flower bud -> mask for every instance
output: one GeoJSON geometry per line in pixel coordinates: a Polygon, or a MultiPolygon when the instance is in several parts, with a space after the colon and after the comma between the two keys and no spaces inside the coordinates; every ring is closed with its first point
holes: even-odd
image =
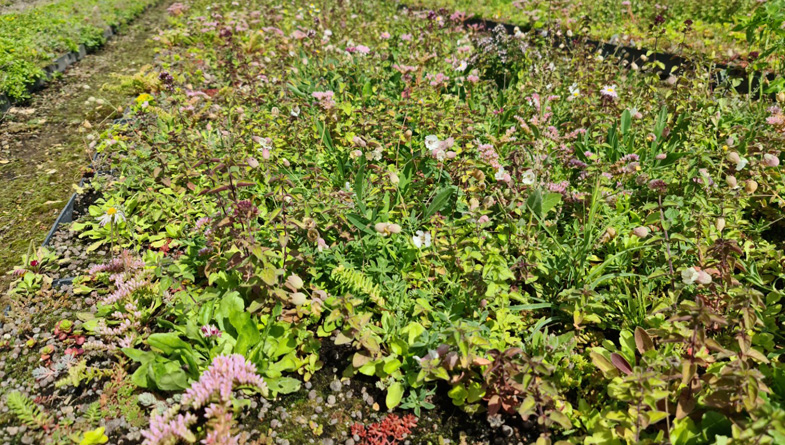
{"type": "Polygon", "coordinates": [[[741,158],[737,152],[733,151],[729,152],[727,156],[727,160],[734,164],[738,164],[741,162],[741,158]]]}
{"type": "Polygon", "coordinates": [[[751,179],[746,181],[745,186],[745,191],[750,194],[754,193],[756,191],[758,187],[758,183],[754,180],[751,179]]]}
{"type": "Polygon", "coordinates": [[[763,159],[762,162],[764,166],[769,167],[776,167],[778,166],[780,162],[778,157],[774,155],[768,153],[763,155],[763,159]]]}
{"type": "Polygon", "coordinates": [[[726,177],[726,182],[728,186],[732,189],[736,189],[738,186],[737,181],[735,177],[731,175],[730,175],[726,177]]]}
{"type": "Polygon", "coordinates": [[[649,231],[648,227],[642,226],[640,226],[633,229],[632,234],[635,236],[639,238],[644,238],[648,236],[650,231],[649,231]]]}
{"type": "Polygon", "coordinates": [[[710,284],[712,281],[712,277],[706,272],[702,270],[698,271],[697,279],[695,281],[699,283],[699,284],[706,285],[710,284]]]}
{"type": "Polygon", "coordinates": [[[380,223],[376,223],[374,227],[376,232],[381,233],[379,234],[386,235],[387,231],[388,223],[382,223],[384,222],[380,223]]]}
{"type": "Polygon", "coordinates": [[[391,184],[396,185],[398,185],[400,180],[397,174],[393,172],[392,171],[389,175],[389,177],[391,184]]]}
{"type": "Polygon", "coordinates": [[[715,227],[720,233],[724,230],[726,223],[725,218],[723,217],[718,217],[715,221],[715,227]]]}
{"type": "Polygon", "coordinates": [[[300,292],[296,292],[291,294],[290,299],[292,304],[296,306],[301,306],[306,303],[307,299],[306,295],[300,292]]]}
{"type": "Polygon", "coordinates": [[[287,279],[286,284],[290,286],[290,287],[294,289],[298,289],[302,288],[304,284],[302,279],[297,275],[295,274],[291,274],[287,279]]]}

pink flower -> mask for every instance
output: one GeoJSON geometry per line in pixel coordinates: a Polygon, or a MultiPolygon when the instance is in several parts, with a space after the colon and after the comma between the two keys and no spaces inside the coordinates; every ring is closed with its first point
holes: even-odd
{"type": "Polygon", "coordinates": [[[486,215],[482,215],[477,221],[477,223],[481,225],[489,222],[490,220],[490,218],[486,215]]]}
{"type": "Polygon", "coordinates": [[[603,97],[607,97],[614,100],[618,98],[617,86],[613,85],[607,85],[600,90],[600,92],[603,97]]]}
{"type": "Polygon", "coordinates": [[[201,329],[202,335],[207,338],[212,337],[220,337],[222,333],[221,330],[216,327],[212,325],[205,325],[201,327],[201,329]]]}
{"type": "Polygon", "coordinates": [[[326,91],[324,92],[313,92],[312,96],[318,100],[319,100],[321,106],[326,110],[333,108],[335,106],[334,95],[334,91],[326,91]]]}
{"type": "Polygon", "coordinates": [[[185,393],[182,398],[182,405],[189,405],[197,409],[206,405],[216,394],[221,402],[229,402],[232,394],[233,384],[237,383],[245,385],[252,385],[264,391],[267,387],[261,376],[257,375],[255,364],[248,362],[242,355],[234,354],[230,356],[219,355],[215,358],[210,366],[201,376],[185,393]]]}
{"type": "Polygon", "coordinates": [[[189,429],[190,425],[196,422],[197,418],[192,413],[181,414],[173,419],[168,419],[167,413],[159,415],[155,415],[151,417],[149,428],[140,433],[145,439],[142,445],[156,445],[164,443],[173,437],[177,437],[188,440],[193,437],[193,433],[189,429]]]}
{"type": "Polygon", "coordinates": [[[391,35],[387,32],[383,32],[380,34],[380,38],[384,40],[390,39],[391,37],[391,35]]]}
{"type": "Polygon", "coordinates": [[[476,75],[472,74],[467,77],[467,80],[471,83],[475,84],[475,83],[479,82],[480,78],[476,75]]]}
{"type": "Polygon", "coordinates": [[[400,36],[400,39],[404,41],[411,41],[412,39],[412,35],[410,34],[404,34],[400,36]]]}
{"type": "Polygon", "coordinates": [[[772,154],[767,153],[763,155],[763,157],[762,164],[767,167],[778,167],[780,162],[778,157],[772,154]]]}

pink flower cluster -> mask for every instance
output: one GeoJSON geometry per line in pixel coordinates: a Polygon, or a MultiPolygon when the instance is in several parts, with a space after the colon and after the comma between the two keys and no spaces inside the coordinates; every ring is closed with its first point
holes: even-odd
{"type": "Polygon", "coordinates": [[[234,383],[252,385],[265,391],[267,385],[260,376],[256,374],[256,368],[254,364],[246,361],[242,355],[234,354],[230,356],[216,356],[209,368],[202,375],[199,381],[193,384],[185,393],[182,399],[182,405],[190,405],[194,408],[201,408],[217,393],[221,401],[228,402],[231,396],[234,383]]]}
{"type": "Polygon", "coordinates": [[[334,100],[334,91],[326,91],[324,92],[313,92],[312,96],[317,99],[322,107],[326,110],[333,108],[336,104],[334,100]]]}
{"type": "MultiPolygon", "coordinates": [[[[209,403],[205,410],[205,416],[210,429],[201,443],[207,445],[230,445],[239,444],[239,435],[232,435],[233,421],[231,407],[231,398],[234,383],[252,385],[261,390],[266,392],[266,385],[262,378],[256,374],[256,368],[241,355],[235,354],[229,356],[222,355],[215,357],[209,368],[201,375],[200,379],[187,390],[182,399],[182,406],[187,409],[200,409],[209,403]],[[217,393],[218,399],[213,399],[217,393]]],[[[182,438],[189,443],[196,443],[196,437],[189,427],[198,420],[192,413],[174,415],[174,412],[170,411],[160,415],[153,415],[148,429],[141,433],[145,440],[142,445],[159,445],[172,443],[172,439],[182,438]]]]}
{"type": "Polygon", "coordinates": [[[766,120],[767,124],[771,125],[780,132],[785,133],[785,115],[781,109],[777,106],[773,106],[768,109],[770,116],[766,120]]]}
{"type": "Polygon", "coordinates": [[[478,147],[479,154],[482,160],[490,165],[497,170],[502,167],[499,161],[499,156],[492,144],[483,144],[478,147]]]}
{"type": "Polygon", "coordinates": [[[120,274],[117,274],[112,276],[115,282],[116,288],[113,292],[102,299],[100,303],[104,305],[111,305],[128,297],[138,290],[146,287],[150,284],[148,281],[138,278],[133,278],[127,281],[126,282],[124,276],[120,274]]]}
{"type": "Polygon", "coordinates": [[[430,86],[437,87],[446,86],[450,79],[451,78],[441,73],[434,74],[430,74],[426,75],[426,79],[430,81],[430,86]]]}
{"type": "Polygon", "coordinates": [[[359,45],[355,46],[349,46],[346,48],[346,52],[351,53],[349,54],[358,53],[363,55],[367,55],[370,51],[370,48],[364,45],[359,45]]]}
{"type": "Polygon", "coordinates": [[[194,436],[189,428],[197,419],[192,413],[181,414],[172,419],[166,413],[159,415],[152,415],[150,422],[149,429],[140,432],[145,439],[142,445],[157,445],[162,444],[173,437],[178,437],[187,440],[194,436]]]}
{"type": "Polygon", "coordinates": [[[212,337],[220,337],[222,333],[222,331],[218,328],[212,325],[205,325],[200,328],[203,336],[207,338],[212,337]]]}
{"type": "Polygon", "coordinates": [[[400,73],[405,75],[406,74],[417,71],[418,67],[416,66],[401,65],[397,64],[393,64],[393,68],[400,72],[400,73]]]}
{"type": "Polygon", "coordinates": [[[134,257],[131,251],[126,249],[121,253],[119,257],[114,258],[106,263],[92,266],[87,270],[88,275],[93,276],[101,272],[106,272],[111,273],[135,271],[144,268],[145,264],[142,259],[134,257]]]}

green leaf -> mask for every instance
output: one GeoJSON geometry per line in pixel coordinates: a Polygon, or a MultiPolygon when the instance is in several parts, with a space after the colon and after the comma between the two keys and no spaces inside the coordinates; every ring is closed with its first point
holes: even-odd
{"type": "Polygon", "coordinates": [[[85,432],[83,437],[79,444],[80,445],[98,445],[107,443],[109,439],[104,433],[105,429],[104,427],[100,427],[94,430],[85,432]]]}
{"type": "Polygon", "coordinates": [[[558,193],[547,193],[542,197],[542,201],[541,208],[543,217],[551,210],[557,206],[562,200],[562,195],[558,193]]]}
{"type": "Polygon", "coordinates": [[[439,192],[425,211],[423,215],[423,219],[427,220],[433,215],[442,209],[447,203],[451,196],[453,192],[453,187],[447,187],[439,192]]]}
{"type": "Polygon", "coordinates": [[[143,365],[144,365],[154,360],[156,356],[154,353],[147,351],[142,351],[137,349],[131,348],[121,348],[122,352],[126,354],[130,359],[143,365]]]}
{"type": "Polygon", "coordinates": [[[365,218],[359,215],[355,214],[348,214],[346,217],[348,221],[352,223],[356,227],[365,233],[371,235],[375,235],[374,231],[369,228],[370,222],[365,218]]]}
{"type": "Polygon", "coordinates": [[[590,357],[594,365],[601,370],[606,377],[613,377],[618,376],[619,372],[610,360],[600,353],[594,350],[590,351],[590,357]]]}
{"type": "Polygon", "coordinates": [[[624,109],[626,110],[622,113],[621,120],[621,126],[620,130],[622,134],[627,135],[627,134],[631,127],[632,119],[629,109],[624,109]]]}
{"type": "Polygon", "coordinates": [[[261,335],[249,312],[236,312],[230,315],[230,322],[237,332],[237,342],[235,346],[234,352],[244,355],[255,345],[261,341],[261,335]]]}
{"type": "Polygon", "coordinates": [[[386,405],[388,409],[392,409],[398,406],[402,399],[404,391],[403,385],[399,382],[394,382],[388,389],[386,399],[386,405]]]}
{"type": "Polygon", "coordinates": [[[469,394],[462,384],[458,384],[452,387],[448,392],[448,395],[456,406],[460,406],[464,404],[469,394]]]}
{"type": "Polygon", "coordinates": [[[543,214],[543,198],[541,193],[539,189],[535,189],[532,193],[527,199],[526,204],[530,211],[539,219],[541,219],[543,214]]]}
{"type": "Polygon", "coordinates": [[[301,384],[299,380],[289,377],[280,377],[272,379],[266,379],[269,387],[274,393],[281,394],[288,394],[293,393],[299,390],[301,386],[301,384]]]}
{"type": "Polygon", "coordinates": [[[402,364],[400,360],[396,359],[392,359],[384,364],[383,369],[386,374],[391,374],[400,368],[402,364]]]}
{"type": "Polygon", "coordinates": [[[158,389],[166,391],[176,391],[188,388],[188,378],[186,374],[181,368],[178,362],[172,361],[168,361],[164,363],[151,363],[154,384],[158,389]]]}
{"type": "Polygon", "coordinates": [[[163,354],[168,355],[180,349],[190,350],[192,346],[180,339],[178,334],[174,332],[170,332],[168,333],[159,333],[150,335],[148,339],[148,343],[151,347],[162,351],[163,354]]]}

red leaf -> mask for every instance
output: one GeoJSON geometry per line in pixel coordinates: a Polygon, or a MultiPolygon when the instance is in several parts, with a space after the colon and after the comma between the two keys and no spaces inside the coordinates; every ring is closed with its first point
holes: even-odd
{"type": "Polygon", "coordinates": [[[626,359],[620,355],[616,353],[611,353],[610,357],[613,364],[617,369],[627,375],[632,375],[632,369],[630,365],[626,359]]]}

